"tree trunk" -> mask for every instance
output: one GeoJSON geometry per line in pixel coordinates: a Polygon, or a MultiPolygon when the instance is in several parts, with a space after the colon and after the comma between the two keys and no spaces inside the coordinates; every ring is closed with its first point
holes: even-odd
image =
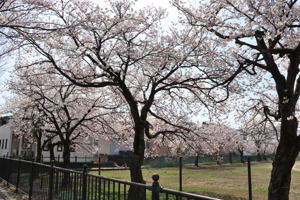
{"type": "Polygon", "coordinates": [[[232,153],[230,151],[229,156],[229,163],[232,164],[233,162],[232,153]]]}
{"type": "Polygon", "coordinates": [[[37,139],[37,149],[36,162],[39,162],[39,164],[42,160],[42,149],[43,151],[42,147],[41,140],[40,141],[38,137],[37,139]]]}
{"type": "Polygon", "coordinates": [[[218,153],[216,156],[216,163],[219,165],[223,164],[221,162],[221,157],[218,153]]]}
{"type": "MultiPolygon", "coordinates": [[[[69,167],[70,169],[70,155],[71,153],[70,148],[70,144],[72,144],[68,141],[64,141],[63,143],[62,141],[63,147],[63,167],[68,169],[69,167]]],[[[63,174],[62,183],[70,183],[71,181],[70,172],[64,172],[63,174]]],[[[62,184],[61,187],[63,190],[67,188],[68,184],[62,184]]]]}
{"type": "MultiPolygon", "coordinates": [[[[133,149],[134,151],[132,157],[131,155],[131,160],[129,164],[130,170],[131,181],[134,182],[141,183],[145,184],[146,183],[143,178],[141,166],[142,166],[144,158],[145,145],[144,136],[144,130],[143,126],[139,127],[136,126],[135,131],[135,136],[134,140],[133,149]]],[[[128,193],[128,200],[145,200],[146,198],[146,192],[144,188],[138,187],[130,186],[128,193]]]]}
{"type": "Polygon", "coordinates": [[[199,155],[198,155],[195,157],[194,166],[197,166],[198,168],[199,164],[198,161],[199,163],[199,155]]]}
{"type": "Polygon", "coordinates": [[[281,125],[281,134],[280,140],[273,163],[273,166],[271,174],[271,179],[269,184],[269,188],[268,199],[271,200],[289,200],[289,194],[291,179],[291,171],[299,152],[299,137],[297,137],[297,131],[298,123],[296,118],[292,119],[294,120],[289,120],[283,119],[281,125]]]}
{"type": "Polygon", "coordinates": [[[69,168],[70,166],[70,158],[71,154],[70,147],[70,142],[66,141],[67,142],[63,142],[63,167],[65,168],[69,168]]]}
{"type": "Polygon", "coordinates": [[[263,152],[262,158],[264,158],[262,159],[266,161],[267,160],[266,151],[265,149],[263,152]]]}
{"type": "Polygon", "coordinates": [[[260,152],[257,152],[257,161],[261,161],[262,159],[260,152]]]}
{"type": "Polygon", "coordinates": [[[246,162],[244,160],[244,154],[243,150],[238,150],[240,154],[240,159],[241,163],[242,163],[246,162]]]}

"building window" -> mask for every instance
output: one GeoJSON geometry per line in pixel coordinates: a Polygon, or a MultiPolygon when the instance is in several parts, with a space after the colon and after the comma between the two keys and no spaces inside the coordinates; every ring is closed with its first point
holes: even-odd
{"type": "Polygon", "coordinates": [[[49,144],[48,140],[45,140],[44,142],[43,151],[49,151],[49,144]]]}
{"type": "Polygon", "coordinates": [[[58,144],[57,147],[57,152],[62,152],[63,148],[62,144],[58,144]]]}
{"type": "Polygon", "coordinates": [[[5,119],[0,119],[0,126],[7,124],[7,120],[5,119]]]}
{"type": "Polygon", "coordinates": [[[31,148],[31,144],[29,140],[27,138],[23,138],[22,144],[22,148],[25,149],[30,149],[31,148]]]}
{"type": "Polygon", "coordinates": [[[7,149],[7,143],[8,139],[6,139],[5,142],[5,149],[7,149]]]}

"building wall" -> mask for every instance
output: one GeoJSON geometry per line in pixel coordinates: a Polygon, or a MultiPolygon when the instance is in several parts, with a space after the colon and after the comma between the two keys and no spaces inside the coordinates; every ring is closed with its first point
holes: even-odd
{"type": "Polygon", "coordinates": [[[19,138],[13,135],[12,135],[11,145],[11,149],[10,153],[11,152],[10,154],[13,156],[16,155],[20,155],[18,154],[19,150],[19,138]]]}
{"type": "Polygon", "coordinates": [[[111,143],[110,141],[109,147],[110,145],[109,155],[115,155],[119,154],[120,151],[130,151],[131,149],[126,145],[121,145],[117,143],[112,141],[111,143]]]}
{"type": "MultiPolygon", "coordinates": [[[[86,137],[85,145],[77,146],[74,147],[74,151],[72,152],[71,153],[71,162],[88,162],[97,161],[100,154],[101,155],[114,155],[119,154],[119,151],[129,151],[130,149],[125,145],[119,145],[116,143],[108,140],[100,139],[96,139],[92,137],[88,137],[87,139],[86,137]]],[[[61,163],[63,160],[63,151],[62,147],[55,146],[54,149],[54,154],[57,162],[58,158],[61,163]]],[[[42,152],[43,156],[43,161],[48,162],[50,161],[50,151],[44,151],[42,152]]],[[[57,141],[57,138],[52,141],[57,141]]]]}
{"type": "Polygon", "coordinates": [[[3,117],[4,118],[0,118],[0,156],[10,156],[11,154],[11,150],[12,134],[11,132],[9,118],[3,117]]]}
{"type": "Polygon", "coordinates": [[[18,155],[19,155],[25,158],[31,159],[35,156],[36,146],[34,143],[33,145],[31,141],[27,139],[25,135],[24,135],[21,137],[17,138],[18,144],[18,155]]]}
{"type": "Polygon", "coordinates": [[[105,140],[100,140],[102,139],[98,140],[99,153],[101,154],[105,154],[106,155],[110,154],[110,148],[111,144],[110,143],[112,142],[105,140]]]}

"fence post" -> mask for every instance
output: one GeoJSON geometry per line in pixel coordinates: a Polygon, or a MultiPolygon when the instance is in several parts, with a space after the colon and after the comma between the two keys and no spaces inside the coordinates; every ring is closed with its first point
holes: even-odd
{"type": "Polygon", "coordinates": [[[18,161],[17,176],[16,184],[16,188],[15,192],[17,193],[18,191],[20,179],[20,175],[21,163],[21,159],[19,156],[18,161]]]}
{"type": "Polygon", "coordinates": [[[49,179],[49,187],[48,196],[48,200],[52,200],[53,198],[53,187],[54,179],[53,181],[54,177],[54,161],[51,161],[51,165],[49,179]]]}
{"type": "Polygon", "coordinates": [[[9,187],[9,183],[10,177],[11,166],[13,166],[12,162],[11,164],[12,161],[10,157],[8,155],[7,157],[7,161],[8,165],[7,163],[7,169],[5,173],[7,173],[7,179],[6,183],[7,187],[9,187]]]}
{"type": "MultiPolygon", "coordinates": [[[[55,178],[55,194],[58,194],[59,180],[59,173],[56,173],[55,178]]],[[[55,162],[53,159],[53,164],[55,162]]]]}
{"type": "Polygon", "coordinates": [[[179,190],[182,191],[182,157],[179,157],[179,190]]]}
{"type": "Polygon", "coordinates": [[[33,183],[34,175],[33,176],[34,170],[34,160],[32,160],[31,165],[31,169],[30,178],[29,182],[30,180],[29,185],[29,196],[28,200],[32,200],[33,187],[33,183]]]}
{"type": "Polygon", "coordinates": [[[153,181],[152,186],[152,200],[159,200],[159,193],[161,189],[161,188],[158,181],[159,180],[159,176],[158,174],[154,174],[152,177],[153,181]]]}
{"type": "Polygon", "coordinates": [[[248,168],[248,188],[249,192],[248,190],[249,194],[249,200],[252,200],[252,188],[251,173],[251,161],[250,157],[247,158],[248,168]]]}
{"type": "Polygon", "coordinates": [[[101,156],[99,154],[98,165],[98,169],[99,167],[98,174],[99,175],[101,175],[100,168],[101,170],[101,156]]]}
{"type": "Polygon", "coordinates": [[[87,165],[85,164],[84,163],[84,167],[82,175],[82,180],[83,178],[82,183],[82,200],[87,200],[87,165]]]}

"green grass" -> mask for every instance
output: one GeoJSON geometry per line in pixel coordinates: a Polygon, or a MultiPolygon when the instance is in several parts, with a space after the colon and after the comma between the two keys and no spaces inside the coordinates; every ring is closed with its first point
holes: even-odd
{"type": "MultiPolygon", "coordinates": [[[[184,167],[183,172],[183,191],[220,198],[226,200],[244,200],[248,199],[247,165],[239,164],[227,164],[219,166],[213,164],[211,165],[200,165],[198,168],[190,165],[184,167]]],[[[253,198],[255,200],[267,200],[268,185],[271,171],[271,163],[266,162],[262,163],[252,163],[252,176],[253,198]]],[[[163,168],[159,169],[144,169],[143,174],[147,184],[151,184],[152,182],[151,176],[156,173],[160,175],[160,178],[159,182],[162,187],[174,189],[178,189],[179,187],[178,168],[163,168]]],[[[293,170],[292,175],[292,181],[290,195],[290,200],[295,200],[299,199],[300,193],[299,187],[300,181],[300,171],[293,170]]],[[[100,175],[104,176],[125,180],[130,180],[129,171],[102,171],[100,175]]],[[[300,167],[300,161],[295,165],[300,167]]]]}

